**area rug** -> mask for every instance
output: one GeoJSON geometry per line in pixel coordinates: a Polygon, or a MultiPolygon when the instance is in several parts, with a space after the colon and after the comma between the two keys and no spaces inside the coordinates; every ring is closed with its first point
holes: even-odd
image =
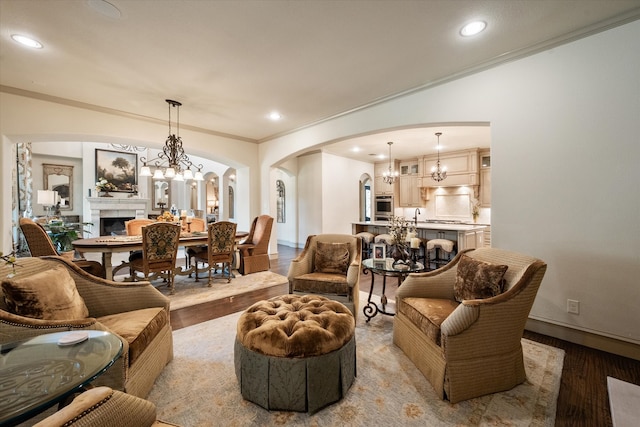
{"type": "Polygon", "coordinates": [[[311,416],[305,413],[268,411],[242,398],[233,368],[233,347],[236,323],[240,312],[174,331],[174,359],[158,378],[148,398],[157,405],[159,419],[189,427],[218,425],[233,426],[371,426],[380,425],[433,426],[553,426],[565,351],[524,339],[523,343],[527,381],[511,390],[453,404],[439,400],[430,384],[407,357],[392,343],[393,317],[378,315],[366,323],[363,315],[358,316],[356,328],[357,354],[357,378],[345,398],[311,416]]]}
{"type": "Polygon", "coordinates": [[[156,281],[152,283],[160,292],[169,297],[171,310],[175,310],[186,307],[245,293],[259,289],[263,289],[278,286],[284,287],[282,293],[288,293],[288,278],[270,271],[263,271],[242,276],[236,272],[236,277],[232,279],[230,283],[227,283],[226,279],[215,279],[211,287],[208,286],[208,277],[201,278],[199,282],[195,282],[194,278],[189,278],[186,276],[177,276],[175,283],[175,294],[170,296],[168,286],[162,284],[162,281],[156,281]]]}

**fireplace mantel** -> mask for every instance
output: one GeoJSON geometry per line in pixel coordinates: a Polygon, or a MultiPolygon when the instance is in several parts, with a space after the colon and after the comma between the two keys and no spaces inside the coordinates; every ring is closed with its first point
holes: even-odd
{"type": "MultiPolygon", "coordinates": [[[[96,225],[100,223],[100,218],[118,218],[122,217],[135,218],[146,218],[147,213],[150,203],[150,199],[136,198],[96,197],[87,197],[91,213],[91,222],[96,225]]],[[[93,237],[97,237],[99,233],[99,227],[93,227],[92,231],[93,237]]]]}

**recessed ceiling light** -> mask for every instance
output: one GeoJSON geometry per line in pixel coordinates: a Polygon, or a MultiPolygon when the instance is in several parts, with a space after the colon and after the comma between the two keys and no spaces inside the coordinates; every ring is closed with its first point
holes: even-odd
{"type": "Polygon", "coordinates": [[[28,47],[40,49],[44,47],[43,46],[42,44],[36,40],[26,36],[15,34],[11,35],[11,37],[13,40],[23,45],[28,47]]]}
{"type": "Polygon", "coordinates": [[[483,21],[475,21],[469,23],[465,25],[461,28],[460,33],[462,36],[467,37],[475,35],[481,32],[486,28],[487,24],[483,21]]]}
{"type": "Polygon", "coordinates": [[[360,148],[358,147],[353,147],[352,150],[352,152],[360,152],[360,148]]]}
{"type": "Polygon", "coordinates": [[[281,119],[282,118],[281,114],[275,111],[269,114],[269,119],[273,121],[276,121],[281,119]]]}

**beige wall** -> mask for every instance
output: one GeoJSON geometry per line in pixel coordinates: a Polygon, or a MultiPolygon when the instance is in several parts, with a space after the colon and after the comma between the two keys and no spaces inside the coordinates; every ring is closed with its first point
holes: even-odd
{"type": "MultiPolygon", "coordinates": [[[[270,167],[283,157],[301,150],[318,148],[324,143],[354,135],[406,125],[468,121],[485,121],[490,123],[492,134],[492,242],[495,246],[535,255],[548,262],[549,268],[532,311],[533,319],[634,344],[640,345],[640,312],[636,306],[640,298],[640,192],[636,189],[640,175],[640,20],[629,24],[463,78],[402,97],[313,126],[260,145],[261,176],[267,175],[270,167]],[[581,313],[577,315],[566,313],[566,299],[580,300],[581,313]]],[[[335,199],[323,211],[341,208],[342,200],[335,199]]],[[[305,205],[305,192],[299,192],[299,205],[305,205]]]]}

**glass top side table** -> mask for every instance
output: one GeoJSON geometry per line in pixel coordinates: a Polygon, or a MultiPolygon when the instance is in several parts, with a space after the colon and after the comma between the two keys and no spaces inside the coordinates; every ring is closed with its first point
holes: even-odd
{"type": "Polygon", "coordinates": [[[0,359],[0,424],[13,425],[28,419],[57,403],[63,402],[66,397],[80,390],[108,369],[122,353],[123,345],[118,337],[108,332],[91,330],[85,330],[88,334],[88,339],[72,345],[59,345],[58,341],[74,331],[45,334],[17,343],[3,344],[0,359]]]}
{"type": "Polygon", "coordinates": [[[379,313],[392,316],[396,313],[386,311],[387,299],[385,294],[386,286],[386,277],[398,277],[398,285],[399,287],[408,274],[412,273],[425,271],[424,264],[417,262],[413,262],[406,264],[398,264],[394,265],[394,258],[376,259],[371,258],[363,260],[363,274],[371,274],[371,286],[368,297],[367,303],[363,309],[363,313],[367,318],[366,323],[379,313]],[[374,287],[374,283],[375,275],[382,276],[383,280],[382,287],[381,306],[372,300],[372,295],[374,287]]]}

